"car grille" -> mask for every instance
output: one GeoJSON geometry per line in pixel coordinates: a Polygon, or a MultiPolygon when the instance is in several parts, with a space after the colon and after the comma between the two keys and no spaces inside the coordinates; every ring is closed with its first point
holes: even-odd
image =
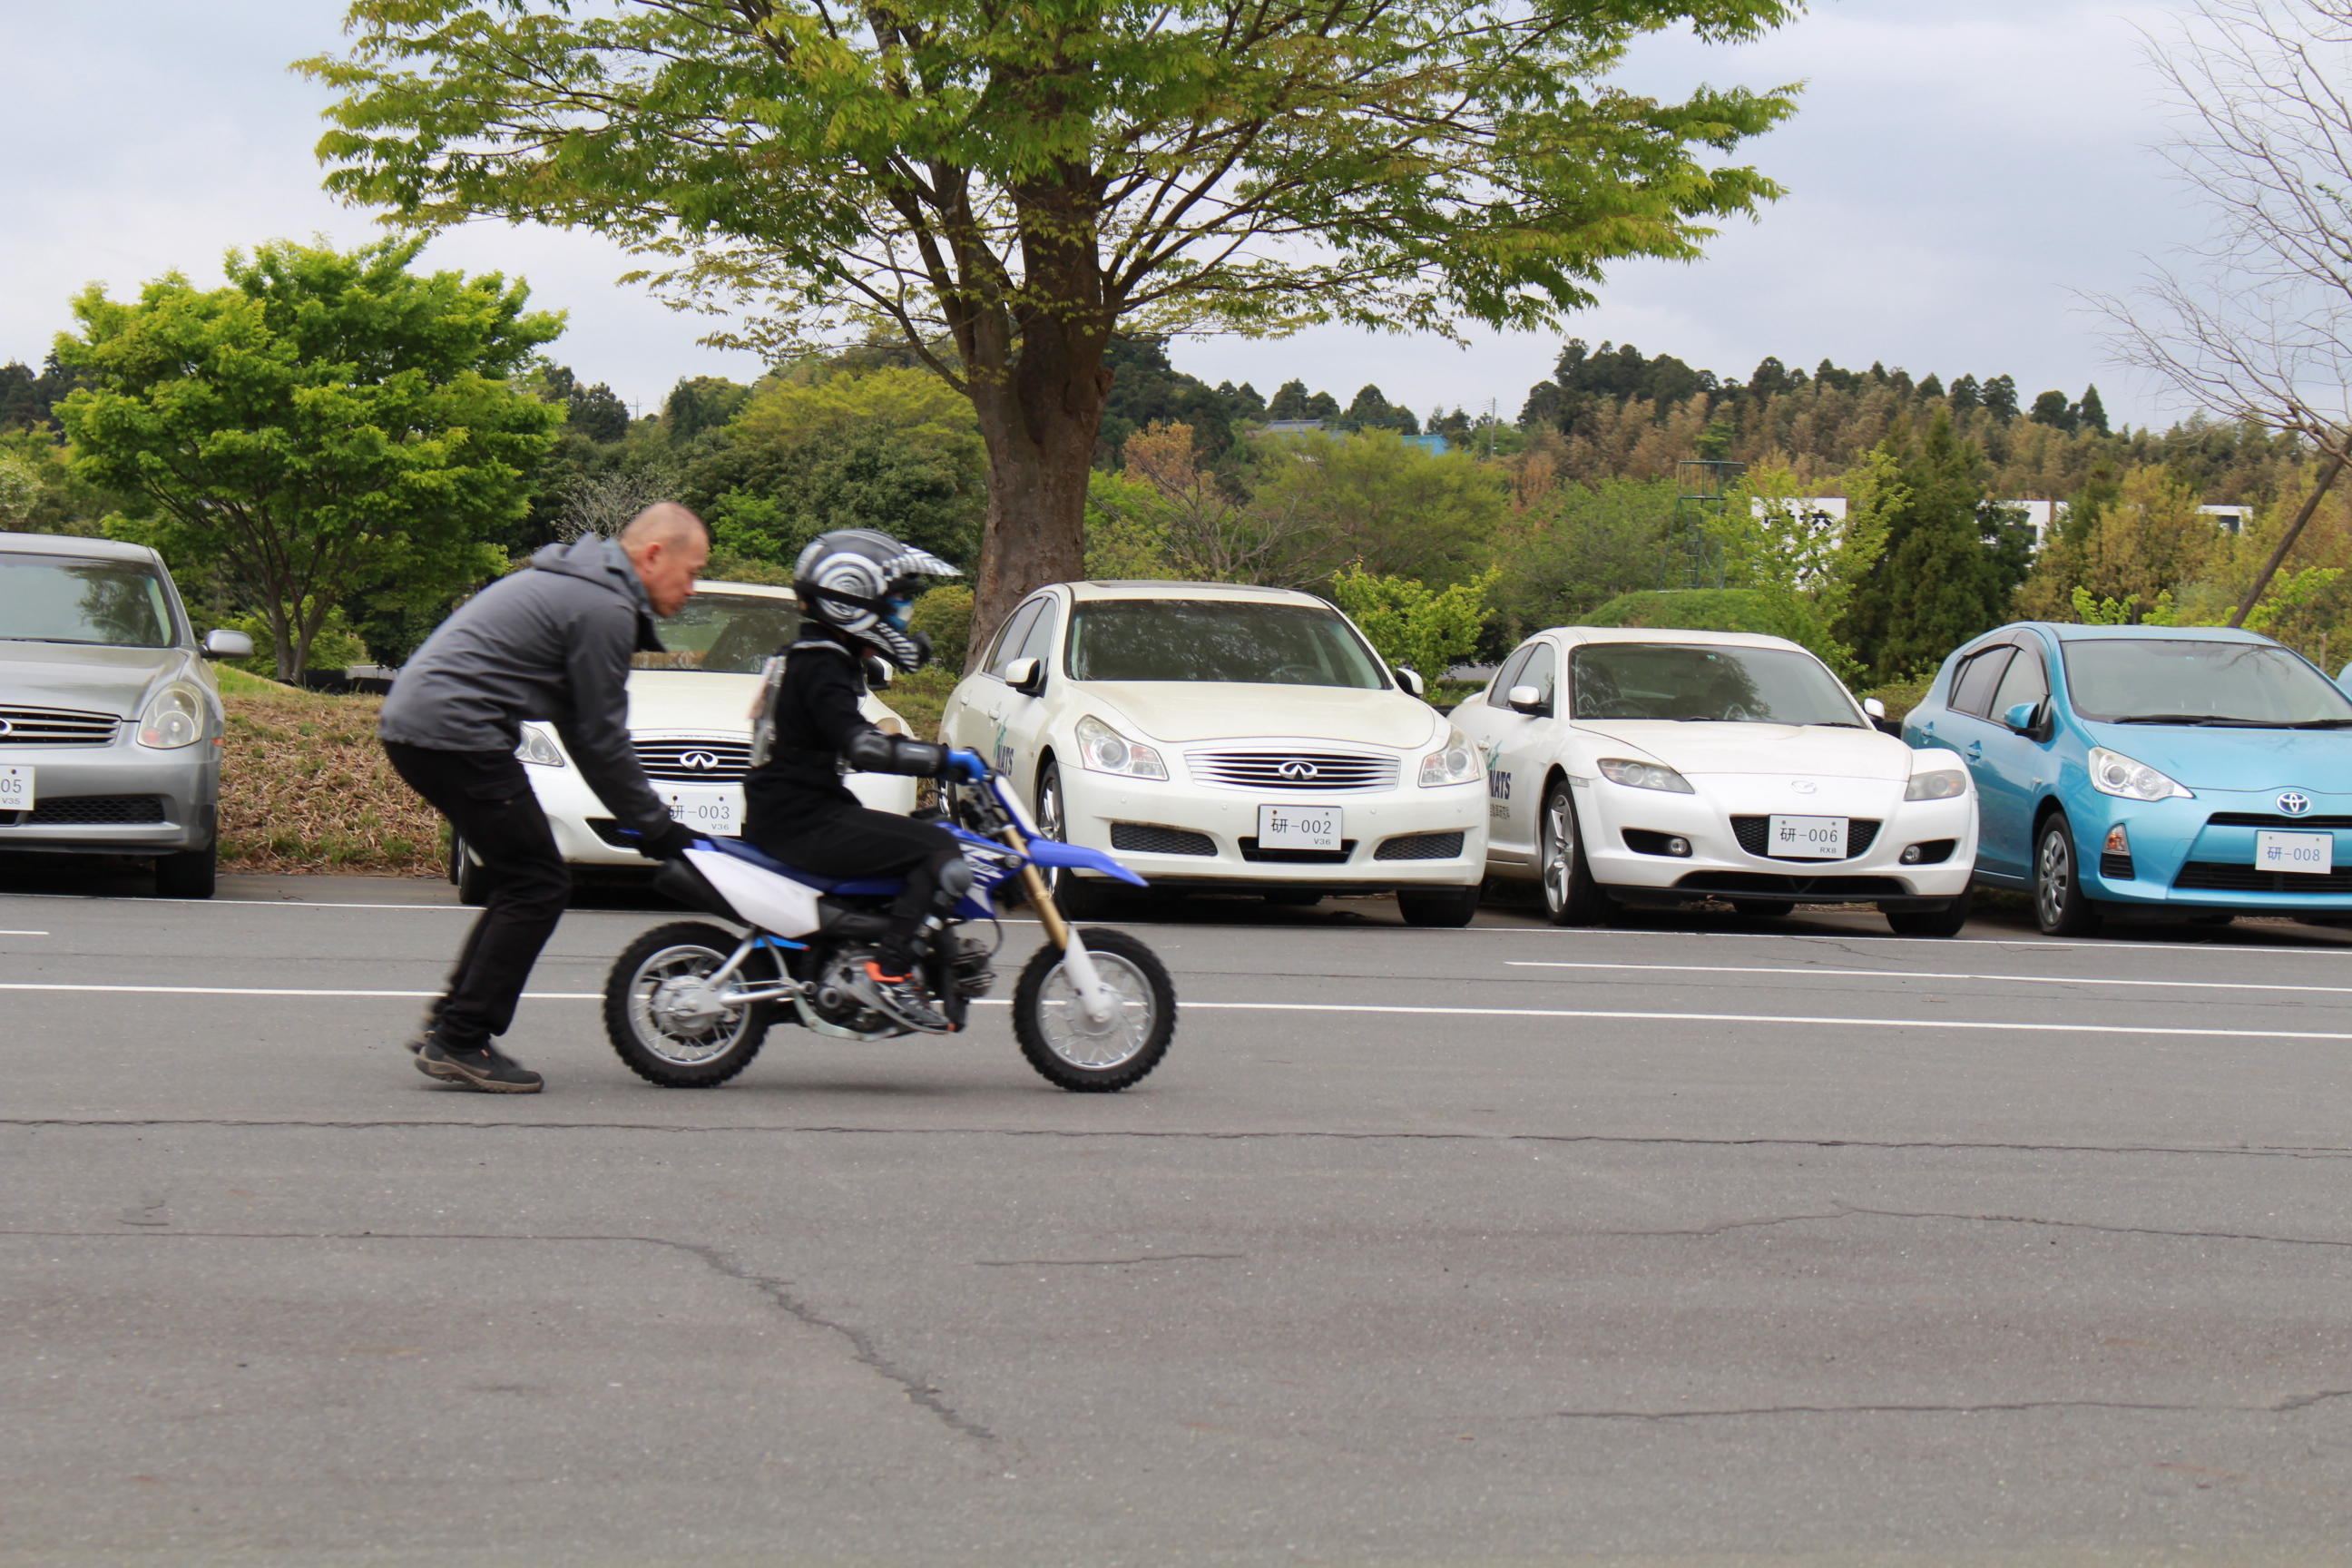
{"type": "Polygon", "coordinates": [[[1895,878],[1865,876],[1832,876],[1807,877],[1741,872],[1706,871],[1689,874],[1675,883],[1676,889],[1713,893],[1727,897],[1759,895],[1825,899],[1890,897],[1909,896],[1907,889],[1895,878]]]}
{"type": "Polygon", "coordinates": [[[114,795],[110,796],[61,797],[37,801],[32,810],[25,812],[0,812],[0,826],[125,826],[163,823],[167,820],[163,797],[150,795],[114,795]]]}
{"type": "Polygon", "coordinates": [[[2277,872],[2242,864],[2192,861],[2186,863],[2173,882],[2174,888],[2184,890],[2281,893],[2339,893],[2352,891],[2352,869],[2316,873],[2277,872]]]}
{"type": "Polygon", "coordinates": [[[2288,829],[2352,828],[2352,816],[2308,816],[2298,817],[2262,813],[2217,813],[2209,817],[2209,826],[2288,829]]]}
{"type": "Polygon", "coordinates": [[[0,747],[103,745],[112,741],[120,720],[111,715],[89,711],[49,710],[26,707],[0,706],[0,747]]]}
{"type": "MultiPolygon", "coordinates": [[[[1742,849],[1751,856],[1829,864],[1817,857],[1775,856],[1769,855],[1769,816],[1734,816],[1730,819],[1735,836],[1742,849]]],[[[1874,844],[1881,826],[1878,820],[1849,818],[1848,834],[1849,854],[1843,858],[1855,858],[1866,854],[1874,844]]]]}
{"type": "Polygon", "coordinates": [[[1373,858],[1380,861],[1400,861],[1456,858],[1463,853],[1465,837],[1463,832],[1451,832],[1404,836],[1389,839],[1380,846],[1373,858]]]}
{"type": "Polygon", "coordinates": [[[1188,760],[1192,776],[1201,783],[1256,790],[1295,790],[1336,791],[1385,789],[1396,786],[1401,766],[1395,756],[1285,751],[1194,752],[1188,760]]]}
{"type": "Polygon", "coordinates": [[[648,778],[684,783],[740,782],[750,769],[751,743],[744,739],[638,738],[632,742],[635,752],[648,778]]]}
{"type": "Polygon", "coordinates": [[[1110,837],[1112,849],[1160,855],[1213,857],[1217,853],[1214,840],[1208,835],[1194,831],[1160,826],[1120,822],[1111,824],[1110,837]]]}
{"type": "Polygon", "coordinates": [[[1258,863],[1336,865],[1348,863],[1356,848],[1356,841],[1343,839],[1339,850],[1318,850],[1286,848],[1262,849],[1256,837],[1243,837],[1238,842],[1244,861],[1258,863]]]}

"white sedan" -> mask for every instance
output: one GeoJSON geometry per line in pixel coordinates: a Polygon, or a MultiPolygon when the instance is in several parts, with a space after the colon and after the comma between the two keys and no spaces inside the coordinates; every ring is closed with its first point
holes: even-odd
{"type": "Polygon", "coordinates": [[[1949,937],[1965,921],[1978,837],[1977,801],[1962,758],[1947,749],[1915,750],[1873,726],[1884,710],[1859,704],[1823,663],[1797,644],[1778,637],[1701,631],[1555,627],[1528,639],[1499,668],[1486,691],[1456,708],[1453,717],[1486,760],[1492,876],[1538,883],[1555,923],[1593,924],[1622,904],[1668,904],[1720,898],[1751,917],[1786,914],[1799,903],[1874,903],[1898,934],[1949,937]]]}
{"type": "MultiPolygon", "coordinates": [[[[628,681],[629,725],[634,750],[649,781],[680,821],[717,836],[739,835],[743,812],[741,781],[748,769],[751,741],[751,710],[765,659],[794,640],[801,616],[789,588],[714,581],[701,584],[679,614],[660,625],[666,653],[637,655],[628,681]]],[[[565,861],[575,866],[651,870],[571,761],[551,724],[525,723],[519,750],[565,861]]],[[[848,785],[866,806],[904,814],[915,808],[915,779],[860,773],[850,776],[848,785]]],[[[486,894],[479,860],[453,837],[448,871],[464,901],[478,904],[486,894]]],[[[908,733],[901,717],[869,695],[861,703],[866,717],[887,732],[908,733]]]]}
{"type": "MultiPolygon", "coordinates": [[[[1328,893],[1396,892],[1402,918],[1419,925],[1465,925],[1475,914],[1486,859],[1484,771],[1465,739],[1418,695],[1419,676],[1389,668],[1345,615],[1306,593],[1226,584],[1093,582],[1050,584],[1024,599],[1003,622],[978,666],[952,692],[941,718],[944,739],[986,758],[1019,789],[1047,834],[1109,853],[1161,889],[1255,892],[1277,902],[1310,904],[1328,893]]],[[[1107,899],[1099,880],[1062,875],[1055,894],[1066,910],[1093,911],[1107,899]]]]}

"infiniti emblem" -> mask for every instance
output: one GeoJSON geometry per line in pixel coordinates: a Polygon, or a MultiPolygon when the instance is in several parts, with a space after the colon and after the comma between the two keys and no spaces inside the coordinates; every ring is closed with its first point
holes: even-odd
{"type": "Polygon", "coordinates": [[[680,766],[692,771],[708,773],[717,771],[720,765],[719,757],[712,752],[701,751],[681,752],[678,761],[680,766]]]}
{"type": "Polygon", "coordinates": [[[1292,759],[1280,763],[1276,770],[1281,777],[1293,780],[1306,780],[1319,777],[1319,771],[1315,763],[1300,759],[1292,759]]]}
{"type": "Polygon", "coordinates": [[[2286,792],[2278,796],[2277,805],[2282,813],[2291,816],[2301,816],[2309,811],[2311,803],[2308,797],[2297,792],[2286,792]]]}
{"type": "Polygon", "coordinates": [[[5,736],[13,732],[13,727],[9,721],[0,718],[0,736],[5,736]]]}
{"type": "Polygon", "coordinates": [[[1791,788],[1797,793],[1809,795],[1816,793],[1818,787],[1815,782],[1811,780],[1792,780],[1791,788]]]}

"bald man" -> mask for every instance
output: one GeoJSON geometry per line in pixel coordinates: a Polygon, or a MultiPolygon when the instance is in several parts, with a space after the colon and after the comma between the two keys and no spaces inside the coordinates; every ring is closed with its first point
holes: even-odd
{"type": "Polygon", "coordinates": [[[415,1048],[417,1068],[427,1076],[489,1092],[537,1093],[543,1080],[500,1052],[492,1042],[508,1030],[530,971],[567,904],[572,880],[517,752],[523,721],[551,721],[583,778],[650,859],[676,857],[693,840],[649,785],[629,742],[626,682],[634,651],[660,651],[653,622],[683,607],[708,557],[709,535],[701,520],[685,507],[663,502],[640,512],[613,542],[592,536],[540,550],[527,568],[492,584],[444,621],[401,671],[382,710],[378,733],[394,769],[442,815],[481,861],[490,891],[415,1048]]]}

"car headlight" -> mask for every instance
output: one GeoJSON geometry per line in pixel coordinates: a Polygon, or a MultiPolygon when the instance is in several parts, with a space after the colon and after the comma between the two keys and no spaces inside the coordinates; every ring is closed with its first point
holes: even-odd
{"type": "Polygon", "coordinates": [[[1661,764],[1625,759],[1602,759],[1596,763],[1601,773],[1612,782],[1626,786],[1675,793],[1695,794],[1693,787],[1680,773],[1661,764]]]}
{"type": "Polygon", "coordinates": [[[1481,775],[1482,770],[1477,753],[1459,728],[1449,726],[1445,746],[1423,757],[1420,767],[1419,784],[1423,788],[1475,782],[1481,775]]]}
{"type": "Polygon", "coordinates": [[[165,686],[152,699],[142,716],[137,737],[140,745],[156,749],[181,749],[196,743],[203,738],[205,708],[201,695],[193,688],[177,684],[165,686]]]}
{"type": "Polygon", "coordinates": [[[1169,776],[1159,752],[1152,747],[1128,739],[1099,720],[1090,715],[1082,717],[1075,728],[1081,764],[1087,770],[1139,779],[1164,780],[1169,776]]]}
{"type": "Polygon", "coordinates": [[[526,764],[551,767],[567,766],[567,760],[561,748],[552,738],[536,725],[525,723],[520,729],[520,739],[514,754],[526,764]]]}
{"type": "Polygon", "coordinates": [[[2162,773],[2126,755],[2100,747],[2093,747],[2089,752],[2088,766],[2092,785],[2101,793],[2129,799],[2153,801],[2172,798],[2193,798],[2192,793],[2162,773]]]}
{"type": "Polygon", "coordinates": [[[1968,793],[1969,777],[1965,771],[1954,769],[1937,769],[1916,773],[1910,777],[1904,797],[1906,801],[1927,801],[1958,798],[1968,793]]]}

